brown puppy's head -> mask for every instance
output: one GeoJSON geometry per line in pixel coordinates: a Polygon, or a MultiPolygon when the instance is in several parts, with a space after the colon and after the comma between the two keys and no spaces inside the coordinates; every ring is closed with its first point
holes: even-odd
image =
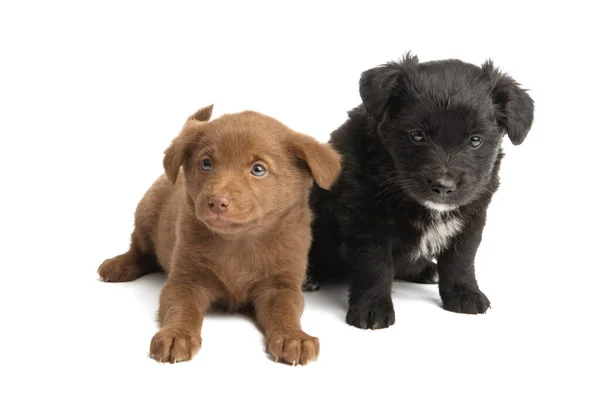
{"type": "Polygon", "coordinates": [[[227,235],[239,234],[252,229],[268,228],[287,210],[306,200],[313,178],[321,188],[329,189],[340,173],[340,157],[328,144],[320,143],[310,136],[295,132],[273,118],[251,111],[225,115],[210,122],[212,106],[201,109],[189,118],[182,130],[165,152],[163,163],[167,177],[172,183],[176,182],[182,165],[187,195],[196,217],[215,233],[227,235]]]}

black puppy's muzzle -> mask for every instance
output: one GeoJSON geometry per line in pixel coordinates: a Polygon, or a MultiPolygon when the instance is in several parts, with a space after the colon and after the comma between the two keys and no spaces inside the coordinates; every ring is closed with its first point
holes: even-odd
{"type": "Polygon", "coordinates": [[[429,179],[428,182],[431,188],[431,190],[437,198],[445,199],[455,192],[457,188],[457,184],[454,180],[450,178],[445,176],[446,177],[441,177],[434,179],[429,179]]]}

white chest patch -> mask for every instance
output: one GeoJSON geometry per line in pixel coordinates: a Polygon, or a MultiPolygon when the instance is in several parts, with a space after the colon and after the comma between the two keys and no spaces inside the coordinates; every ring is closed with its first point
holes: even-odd
{"type": "Polygon", "coordinates": [[[438,255],[448,247],[453,237],[461,231],[463,224],[460,220],[454,217],[444,217],[439,214],[434,217],[432,222],[420,228],[421,232],[421,236],[416,247],[411,253],[411,257],[414,261],[420,258],[432,258],[438,255]]]}

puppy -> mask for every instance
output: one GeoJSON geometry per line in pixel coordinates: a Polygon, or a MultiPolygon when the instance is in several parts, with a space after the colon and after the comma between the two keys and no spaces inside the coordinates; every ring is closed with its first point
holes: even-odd
{"type": "Polygon", "coordinates": [[[309,276],[304,290],[315,289],[320,281],[346,274],[351,278],[347,324],[361,328],[385,328],[395,323],[395,315],[390,292],[394,278],[419,283],[437,283],[439,269],[439,289],[444,308],[453,312],[473,314],[485,313],[491,303],[478,286],[474,269],[474,261],[486,219],[486,210],[499,184],[498,172],[503,155],[501,144],[504,134],[516,145],[521,144],[531,128],[534,116],[534,102],[515,80],[496,69],[491,61],[479,66],[453,60],[419,63],[418,58],[409,54],[398,62],[392,62],[363,72],[360,81],[361,105],[350,111],[348,120],[331,135],[330,143],[344,157],[342,174],[331,190],[316,187],[311,194],[311,204],[315,210],[314,237],[309,260],[309,276]]]}
{"type": "Polygon", "coordinates": [[[300,323],[304,300],[301,288],[305,275],[310,244],[312,215],[309,205],[309,192],[314,179],[321,188],[328,189],[340,173],[340,157],[329,145],[319,143],[311,137],[293,131],[273,118],[251,111],[225,115],[209,122],[213,110],[211,106],[201,109],[188,119],[182,130],[165,152],[163,163],[166,174],[157,179],[141,200],[135,214],[135,227],[131,237],[130,249],[125,253],[105,261],[97,270],[101,278],[110,282],[130,281],[150,272],[162,269],[169,275],[161,291],[158,315],[160,330],[151,340],[150,356],[158,361],[172,363],[191,359],[201,348],[201,330],[204,314],[215,303],[233,310],[247,306],[253,307],[258,324],[265,333],[267,350],[275,359],[295,365],[315,360],[319,353],[319,340],[302,331],[300,323]]]}

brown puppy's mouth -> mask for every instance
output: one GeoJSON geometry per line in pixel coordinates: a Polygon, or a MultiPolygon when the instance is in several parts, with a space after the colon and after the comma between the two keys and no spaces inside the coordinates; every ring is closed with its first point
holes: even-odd
{"type": "Polygon", "coordinates": [[[211,230],[217,233],[231,234],[240,232],[245,231],[254,226],[257,220],[258,219],[243,220],[230,218],[222,215],[210,214],[203,217],[199,219],[211,230]]]}

